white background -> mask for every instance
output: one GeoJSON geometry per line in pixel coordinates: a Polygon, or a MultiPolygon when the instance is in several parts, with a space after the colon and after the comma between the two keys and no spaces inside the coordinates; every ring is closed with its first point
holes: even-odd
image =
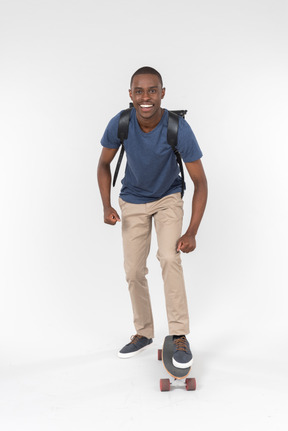
{"type": "MultiPolygon", "coordinates": [[[[122,429],[144,429],[162,424],[193,426],[199,430],[217,426],[225,430],[283,430],[287,424],[287,292],[287,81],[288,71],[287,48],[287,3],[283,0],[232,0],[172,1],[70,0],[30,1],[0,0],[1,48],[0,86],[1,150],[0,156],[1,198],[0,409],[0,424],[3,431],[122,429]],[[129,298],[122,266],[121,226],[104,226],[95,170],[101,150],[99,142],[110,118],[127,106],[130,75],[144,64],[154,67],[162,74],[166,91],[163,106],[169,109],[188,109],[187,117],[204,154],[203,161],[209,184],[209,202],[199,233],[197,251],[183,257],[191,319],[190,343],[195,357],[193,372],[198,382],[198,391],[191,393],[178,389],[166,394],[159,392],[159,378],[167,376],[156,359],[156,352],[167,332],[162,283],[156,252],[155,235],[149,261],[149,278],[156,330],[154,344],[149,351],[130,361],[120,361],[116,354],[134,332],[129,298]]],[[[193,189],[190,181],[185,196],[185,224],[189,221],[193,189]]],[[[120,182],[111,194],[116,208],[120,182]]]]}

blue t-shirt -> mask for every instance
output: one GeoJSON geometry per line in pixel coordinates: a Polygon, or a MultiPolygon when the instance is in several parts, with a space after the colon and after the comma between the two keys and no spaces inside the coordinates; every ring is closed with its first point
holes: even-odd
{"type": "MultiPolygon", "coordinates": [[[[157,126],[150,132],[146,133],[141,130],[136,115],[134,107],[131,112],[128,137],[124,142],[127,162],[121,190],[120,196],[124,201],[132,203],[148,203],[162,198],[173,193],[181,192],[182,182],[178,165],[175,154],[167,141],[168,111],[165,109],[161,119],[157,126]]],[[[178,148],[184,163],[196,161],[202,157],[202,153],[192,130],[188,123],[180,116],[179,121],[177,149],[178,148]]],[[[103,147],[117,149],[120,145],[120,141],[117,135],[120,112],[110,120],[102,138],[101,143],[103,147]]]]}

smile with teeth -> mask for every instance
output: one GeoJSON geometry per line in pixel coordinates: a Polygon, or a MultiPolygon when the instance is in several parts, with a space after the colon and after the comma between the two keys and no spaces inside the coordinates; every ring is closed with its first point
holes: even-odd
{"type": "Polygon", "coordinates": [[[152,105],[145,105],[143,104],[139,106],[142,108],[151,108],[154,106],[152,105]]]}

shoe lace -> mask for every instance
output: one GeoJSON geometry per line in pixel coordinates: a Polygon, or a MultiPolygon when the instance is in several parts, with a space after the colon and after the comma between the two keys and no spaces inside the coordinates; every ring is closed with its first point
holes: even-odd
{"type": "Polygon", "coordinates": [[[174,343],[176,344],[177,350],[181,350],[187,352],[187,342],[186,337],[182,337],[174,339],[174,343]]]}
{"type": "Polygon", "coordinates": [[[136,344],[142,337],[141,335],[135,334],[137,335],[131,336],[130,340],[131,338],[131,343],[129,344],[136,344]]]}

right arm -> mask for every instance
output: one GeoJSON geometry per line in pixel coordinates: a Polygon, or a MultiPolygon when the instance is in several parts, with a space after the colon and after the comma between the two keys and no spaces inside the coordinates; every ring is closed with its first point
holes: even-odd
{"type": "Polygon", "coordinates": [[[104,213],[104,222],[111,225],[115,225],[117,221],[120,221],[120,218],[117,212],[111,205],[110,195],[111,189],[111,174],[110,165],[116,154],[119,149],[112,149],[103,147],[101,155],[99,160],[97,172],[98,183],[102,200],[104,213]]]}

